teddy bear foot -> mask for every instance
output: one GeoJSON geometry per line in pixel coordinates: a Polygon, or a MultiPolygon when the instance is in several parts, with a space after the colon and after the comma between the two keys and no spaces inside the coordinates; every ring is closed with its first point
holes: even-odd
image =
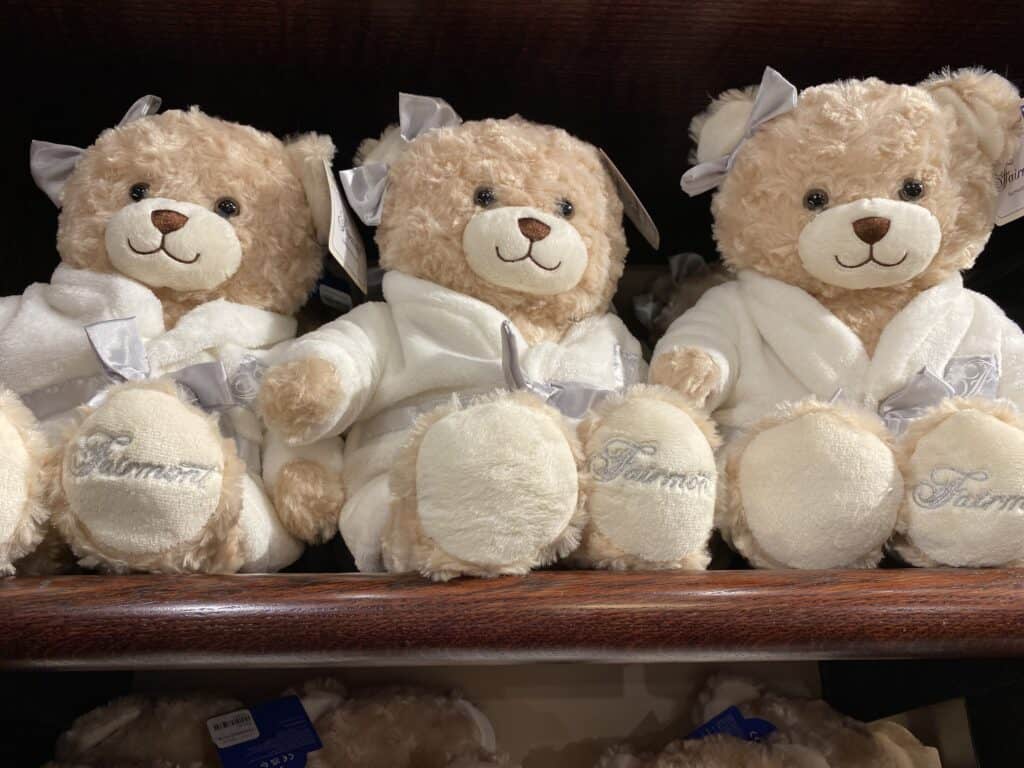
{"type": "Polygon", "coordinates": [[[1024,566],[1024,420],[1011,405],[989,401],[949,400],[911,426],[899,448],[906,489],[892,549],[908,562],[920,566],[1024,566]]]}
{"type": "Polygon", "coordinates": [[[757,567],[813,568],[874,567],[881,560],[883,546],[893,530],[904,487],[886,428],[874,414],[841,405],[832,405],[812,400],[789,406],[756,424],[733,448],[727,462],[727,497],[718,519],[725,538],[757,567]]]}
{"type": "Polygon", "coordinates": [[[578,470],[581,461],[578,441],[559,414],[529,393],[505,394],[464,407],[456,405],[441,407],[421,418],[391,472],[392,516],[382,541],[385,566],[391,572],[417,571],[440,581],[462,575],[489,576],[523,574],[569,553],[578,546],[582,517],[578,470]]]}
{"type": "Polygon", "coordinates": [[[34,418],[13,393],[0,389],[0,574],[14,573],[14,562],[33,551],[44,536],[46,521],[49,515],[43,496],[41,477],[45,461],[45,440],[37,430],[34,418]]]}
{"type": "Polygon", "coordinates": [[[663,387],[637,386],[623,398],[604,403],[580,429],[587,461],[587,524],[580,549],[572,557],[578,565],[615,569],[706,568],[710,557],[706,546],[714,523],[716,480],[714,449],[719,441],[709,421],[690,407],[681,395],[663,387]]]}
{"type": "Polygon", "coordinates": [[[274,571],[297,558],[302,548],[284,531],[262,489],[249,477],[232,440],[222,437],[216,418],[179,399],[174,383],[159,381],[114,389],[99,407],[87,415],[70,440],[64,454],[63,483],[66,505],[54,520],[83,565],[111,571],[192,572],[274,571]]]}

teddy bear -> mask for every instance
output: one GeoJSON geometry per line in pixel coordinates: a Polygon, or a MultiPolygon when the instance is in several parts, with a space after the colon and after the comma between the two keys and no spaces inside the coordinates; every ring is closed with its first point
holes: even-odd
{"type": "Polygon", "coordinates": [[[657,755],[635,755],[626,744],[614,747],[601,758],[598,768],[729,768],[740,765],[751,768],[940,768],[941,764],[937,749],[922,744],[909,730],[891,720],[865,724],[837,713],[823,700],[780,696],[752,680],[727,674],[714,674],[703,686],[693,705],[693,722],[707,724],[734,708],[742,722],[730,720],[726,728],[714,727],[709,735],[701,727],[687,739],[674,741],[657,755]],[[734,729],[747,727],[751,730],[742,735],[734,729]]]}
{"type": "Polygon", "coordinates": [[[61,209],[56,241],[61,260],[50,282],[30,285],[22,295],[0,298],[0,466],[4,542],[0,566],[8,569],[44,535],[47,518],[84,566],[116,571],[274,571],[295,561],[306,542],[332,535],[342,500],[340,439],[332,438],[294,449],[267,435],[253,408],[267,349],[296,335],[295,315],[318,278],[330,213],[326,169],[335,151],[329,137],[307,134],[283,141],[267,133],[204,114],[196,108],[158,113],[159,99],[144,96],[115,128],[104,131],[88,150],[34,141],[31,154],[33,178],[61,209]]]}
{"type": "Polygon", "coordinates": [[[912,565],[979,566],[1024,565],[1024,385],[1024,334],[991,300],[964,288],[961,273],[972,266],[991,233],[997,192],[995,176],[1015,150],[1021,134],[1020,97],[1012,83],[980,68],[941,72],[916,85],[896,85],[873,78],[829,83],[799,92],[770,68],[759,87],[725,92],[690,127],[698,148],[682,185],[691,195],[718,187],[712,201],[715,240],[735,280],[712,289],[671,325],[652,355],[651,381],[674,388],[711,413],[726,442],[716,522],[726,539],[755,566],[801,568],[875,567],[887,547],[912,565]]]}
{"type": "MultiPolygon", "coordinates": [[[[306,755],[308,768],[511,768],[507,758],[497,753],[494,730],[488,718],[468,700],[455,693],[443,694],[415,688],[396,688],[351,694],[336,680],[326,678],[308,681],[283,695],[297,695],[323,747],[306,755]]],[[[245,708],[241,702],[218,695],[194,693],[185,695],[157,696],[127,695],[80,716],[57,741],[55,759],[45,768],[217,768],[221,762],[208,728],[209,719],[245,708]]]]}
{"type": "Polygon", "coordinates": [[[345,491],[340,529],[361,571],[419,572],[434,579],[522,573],[572,553],[575,564],[615,568],[705,568],[714,501],[714,432],[710,422],[670,389],[647,387],[640,345],[609,307],[627,253],[619,187],[597,149],[560,129],[516,117],[463,122],[443,100],[402,94],[399,125],[361,146],[354,169],[340,174],[347,198],[361,218],[377,228],[385,301],[368,303],[275,352],[258,398],[265,422],[289,444],[297,445],[346,432],[345,491]]]}

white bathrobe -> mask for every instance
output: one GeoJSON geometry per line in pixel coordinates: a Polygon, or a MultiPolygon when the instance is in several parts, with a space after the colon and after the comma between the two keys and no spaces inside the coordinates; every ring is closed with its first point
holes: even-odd
{"type": "MultiPolygon", "coordinates": [[[[194,364],[219,360],[224,366],[233,392],[243,404],[255,398],[262,359],[271,346],[295,336],[296,320],[279,314],[222,300],[206,303],[185,314],[172,330],[165,330],[162,305],[151,289],[125,276],[77,269],[61,264],[48,284],[31,284],[21,296],[0,297],[0,382],[19,395],[37,413],[50,435],[57,435],[73,409],[87,401],[107,383],[82,327],[100,321],[133,317],[144,342],[153,377],[194,364]]],[[[336,439],[301,448],[291,448],[264,431],[254,413],[248,407],[235,407],[229,414],[235,432],[256,449],[247,464],[262,464],[262,482],[258,465],[244,480],[243,526],[249,531],[245,571],[278,570],[301,555],[301,545],[284,530],[270,508],[262,483],[272,484],[282,466],[291,459],[308,456],[340,472],[342,450],[336,439]]]]}
{"type": "Polygon", "coordinates": [[[1004,398],[1024,407],[1024,334],[991,300],[964,287],[959,274],[921,293],[891,319],[881,335],[873,356],[868,355],[859,337],[811,295],[796,287],[749,270],[739,273],[738,280],[710,289],[694,307],[674,322],[655,348],[654,358],[678,347],[695,347],[708,353],[718,365],[723,382],[707,403],[728,438],[781,403],[814,396],[825,401],[837,397],[878,410],[896,432],[921,411],[894,409],[922,375],[943,380],[950,394],[1004,398]]]}
{"type": "MultiPolygon", "coordinates": [[[[345,476],[348,499],[341,515],[341,530],[361,571],[382,570],[380,539],[389,517],[388,471],[417,416],[450,401],[454,394],[467,398],[506,387],[502,366],[501,326],[509,318],[490,304],[400,272],[388,272],[383,281],[384,302],[368,303],[273,353],[274,363],[319,356],[336,366],[347,398],[312,438],[338,434],[351,427],[345,443],[345,476]]],[[[528,345],[518,330],[513,328],[523,371],[530,380],[543,383],[572,383],[618,392],[646,377],[640,345],[617,316],[605,313],[573,325],[559,341],[528,345]]]]}

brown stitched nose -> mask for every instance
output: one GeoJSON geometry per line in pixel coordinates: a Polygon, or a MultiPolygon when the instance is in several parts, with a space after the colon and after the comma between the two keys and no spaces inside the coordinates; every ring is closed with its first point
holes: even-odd
{"type": "Polygon", "coordinates": [[[518,226],[523,235],[528,238],[531,242],[536,242],[542,240],[550,234],[551,228],[542,222],[534,218],[520,218],[518,221],[518,226]]]}
{"type": "Polygon", "coordinates": [[[162,234],[167,235],[184,227],[189,220],[187,216],[172,210],[161,209],[151,212],[151,220],[153,224],[162,234]]]}
{"type": "Polygon", "coordinates": [[[883,239],[889,230],[891,222],[889,219],[881,217],[866,217],[853,222],[852,226],[857,237],[867,244],[872,245],[883,239]]]}

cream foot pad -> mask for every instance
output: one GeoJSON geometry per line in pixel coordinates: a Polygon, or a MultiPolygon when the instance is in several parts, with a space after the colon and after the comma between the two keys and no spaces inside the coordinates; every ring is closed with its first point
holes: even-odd
{"type": "Polygon", "coordinates": [[[1024,564],[1024,433],[1018,425],[979,410],[961,410],[945,417],[917,440],[910,453],[905,476],[906,498],[900,523],[904,547],[897,547],[909,560],[920,564],[977,567],[1024,564]]]}
{"type": "Polygon", "coordinates": [[[552,558],[551,550],[558,547],[576,513],[579,493],[577,464],[571,445],[554,410],[511,397],[502,398],[452,412],[430,426],[423,436],[416,461],[416,484],[419,522],[424,535],[451,557],[481,567],[485,573],[523,572],[552,558]]]}
{"type": "Polygon", "coordinates": [[[882,426],[869,424],[866,416],[841,414],[815,404],[815,409],[756,433],[739,458],[737,483],[740,529],[744,521],[750,535],[744,536],[742,530],[732,532],[735,545],[757,565],[813,569],[875,565],[881,557],[883,545],[893,531],[902,492],[902,483],[893,452],[880,437],[882,426]]]}
{"type": "Polygon", "coordinates": [[[70,443],[64,457],[63,480],[69,505],[67,533],[75,551],[89,555],[89,565],[105,565],[116,570],[218,570],[225,565],[223,549],[238,549],[231,538],[238,521],[238,475],[228,484],[224,479],[229,461],[238,464],[230,444],[222,438],[215,420],[179,400],[171,387],[145,386],[118,389],[82,423],[70,443]]]}
{"type": "Polygon", "coordinates": [[[594,564],[605,567],[707,567],[707,544],[713,525],[716,483],[715,459],[709,439],[710,429],[702,430],[685,410],[660,397],[635,394],[599,414],[584,441],[589,473],[588,500],[589,521],[582,554],[594,564]]]}
{"type": "Polygon", "coordinates": [[[36,493],[34,478],[39,471],[41,438],[35,434],[33,421],[28,411],[11,395],[0,392],[0,573],[12,572],[12,562],[30,551],[43,535],[41,530],[43,511],[34,497],[36,493]]]}

